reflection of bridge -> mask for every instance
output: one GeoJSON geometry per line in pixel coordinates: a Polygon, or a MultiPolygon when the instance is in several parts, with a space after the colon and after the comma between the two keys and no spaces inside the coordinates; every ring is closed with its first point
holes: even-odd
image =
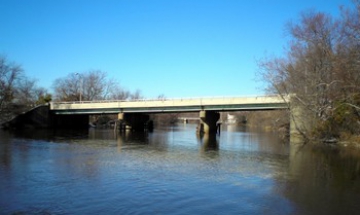
{"type": "Polygon", "coordinates": [[[240,111],[271,110],[288,108],[288,102],[278,96],[262,96],[260,97],[245,97],[211,98],[185,99],[172,99],[150,100],[126,101],[102,101],[80,102],[52,102],[50,105],[50,111],[57,117],[62,118],[66,115],[70,115],[73,117],[77,115],[105,114],[114,113],[118,114],[118,119],[125,123],[129,128],[142,130],[145,123],[150,118],[146,114],[153,113],[189,112],[200,112],[200,118],[204,133],[216,131],[216,122],[219,120],[219,111],[240,111]]]}

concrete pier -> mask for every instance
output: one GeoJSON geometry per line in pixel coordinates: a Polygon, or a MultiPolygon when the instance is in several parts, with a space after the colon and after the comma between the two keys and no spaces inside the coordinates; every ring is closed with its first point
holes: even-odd
{"type": "Polygon", "coordinates": [[[200,125],[199,132],[202,133],[209,134],[211,133],[216,134],[218,129],[217,121],[219,120],[220,116],[221,115],[217,112],[213,111],[200,111],[200,112],[199,116],[201,120],[200,125]]]}

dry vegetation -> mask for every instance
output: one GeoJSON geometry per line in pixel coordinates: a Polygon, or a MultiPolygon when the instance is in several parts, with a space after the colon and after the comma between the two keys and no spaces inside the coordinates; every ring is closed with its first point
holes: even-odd
{"type": "Polygon", "coordinates": [[[259,62],[260,74],[261,78],[268,83],[268,92],[284,95],[293,95],[292,103],[304,109],[304,116],[310,116],[314,121],[313,130],[302,133],[306,138],[324,140],[341,138],[358,140],[360,133],[360,0],[355,0],[352,8],[340,8],[341,16],[336,18],[324,13],[312,11],[301,14],[298,22],[290,22],[285,26],[290,39],[284,56],[267,58],[259,62]]]}

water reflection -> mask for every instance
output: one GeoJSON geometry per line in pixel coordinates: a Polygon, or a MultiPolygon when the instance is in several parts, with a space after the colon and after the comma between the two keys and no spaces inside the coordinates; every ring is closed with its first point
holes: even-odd
{"type": "Polygon", "coordinates": [[[276,134],[253,131],[224,125],[220,136],[214,135],[196,136],[195,125],[180,125],[169,128],[158,128],[152,133],[120,133],[109,130],[94,129],[79,131],[0,132],[0,214],[33,214],[39,211],[44,211],[50,214],[96,214],[100,213],[113,214],[292,214],[356,214],[360,209],[358,202],[360,195],[360,151],[337,147],[311,147],[307,145],[285,145],[278,141],[276,134]]]}
{"type": "Polygon", "coordinates": [[[219,142],[218,135],[216,134],[197,134],[197,137],[199,142],[201,146],[201,150],[205,152],[208,151],[218,151],[219,149],[219,142]]]}
{"type": "Polygon", "coordinates": [[[246,132],[250,129],[245,125],[241,125],[231,124],[224,124],[226,125],[222,125],[222,127],[221,127],[223,131],[234,132],[246,132]]]}
{"type": "Polygon", "coordinates": [[[136,144],[140,144],[144,145],[145,144],[149,144],[149,138],[148,140],[149,134],[146,132],[138,132],[130,131],[126,131],[124,132],[118,133],[116,136],[118,143],[119,146],[126,145],[136,144]]]}
{"type": "Polygon", "coordinates": [[[360,150],[350,150],[342,147],[322,146],[313,146],[293,144],[290,151],[290,166],[288,175],[289,179],[284,190],[284,194],[301,206],[301,213],[324,214],[357,214],[360,210],[358,202],[360,191],[360,150]]]}

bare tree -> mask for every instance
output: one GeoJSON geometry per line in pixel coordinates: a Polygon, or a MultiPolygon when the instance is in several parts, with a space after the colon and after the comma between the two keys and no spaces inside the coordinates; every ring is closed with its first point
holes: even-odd
{"type": "Polygon", "coordinates": [[[360,88],[360,28],[360,0],[354,0],[355,6],[353,10],[342,8],[341,35],[342,42],[337,48],[338,56],[336,64],[339,76],[338,78],[343,81],[341,92],[343,96],[347,97],[351,97],[359,92],[360,88]]]}
{"type": "Polygon", "coordinates": [[[327,138],[340,135],[340,133],[350,129],[352,133],[360,132],[359,124],[360,120],[359,108],[360,100],[359,85],[360,87],[360,18],[360,0],[354,1],[355,9],[342,9],[343,15],[339,20],[335,20],[329,15],[322,13],[309,12],[301,14],[300,21],[296,23],[290,23],[285,27],[291,38],[286,55],[282,57],[276,57],[259,61],[260,75],[268,84],[268,88],[270,92],[275,92],[284,96],[289,94],[293,95],[292,103],[303,108],[303,117],[311,117],[315,122],[315,130],[315,134],[323,138],[327,138]],[[352,118],[352,124],[347,119],[352,118]]]}
{"type": "Polygon", "coordinates": [[[86,73],[81,76],[80,84],[82,85],[82,96],[84,100],[89,100],[87,101],[96,100],[107,100],[111,91],[112,88],[115,87],[115,82],[111,79],[108,78],[106,73],[99,70],[94,70],[87,73],[86,73]]]}
{"type": "Polygon", "coordinates": [[[4,121],[9,119],[10,116],[11,118],[11,104],[13,101],[15,97],[15,91],[18,79],[23,75],[23,71],[21,67],[20,66],[13,63],[8,62],[6,58],[1,56],[0,59],[0,121],[4,121]]]}
{"type": "Polygon", "coordinates": [[[115,100],[125,100],[129,99],[131,94],[130,91],[126,90],[122,88],[118,85],[114,87],[110,93],[110,99],[115,100]]]}
{"type": "Polygon", "coordinates": [[[37,86],[36,81],[29,78],[25,76],[23,69],[17,64],[8,62],[5,57],[0,57],[0,122],[7,121],[15,115],[19,113],[27,110],[37,105],[45,103],[51,101],[51,95],[47,93],[46,89],[37,86]]]}
{"type": "Polygon", "coordinates": [[[39,87],[37,87],[36,80],[34,80],[27,78],[22,78],[18,81],[18,85],[15,92],[15,97],[14,101],[15,103],[25,105],[31,107],[35,106],[39,104],[39,100],[41,96],[45,96],[47,93],[46,89],[39,87]]]}
{"type": "Polygon", "coordinates": [[[141,90],[137,89],[135,92],[130,94],[130,100],[139,100],[144,98],[142,95],[141,90]]]}
{"type": "Polygon", "coordinates": [[[117,81],[109,78],[105,72],[98,70],[92,70],[87,72],[79,73],[70,73],[65,77],[56,79],[53,85],[55,93],[55,100],[62,101],[77,101],[82,100],[82,101],[105,100],[135,100],[142,99],[143,97],[140,90],[136,90],[135,92],[131,93],[130,91],[123,89],[117,81]]]}
{"type": "Polygon", "coordinates": [[[53,85],[54,91],[55,100],[64,101],[79,101],[80,99],[80,78],[76,73],[72,73],[63,78],[59,78],[55,80],[53,85]]]}
{"type": "Polygon", "coordinates": [[[85,101],[100,100],[105,100],[110,98],[110,92],[112,92],[114,87],[116,83],[112,80],[108,78],[106,73],[99,70],[93,70],[82,73],[71,73],[65,77],[56,79],[53,85],[55,92],[55,99],[62,101],[77,101],[81,100],[85,101]]]}

